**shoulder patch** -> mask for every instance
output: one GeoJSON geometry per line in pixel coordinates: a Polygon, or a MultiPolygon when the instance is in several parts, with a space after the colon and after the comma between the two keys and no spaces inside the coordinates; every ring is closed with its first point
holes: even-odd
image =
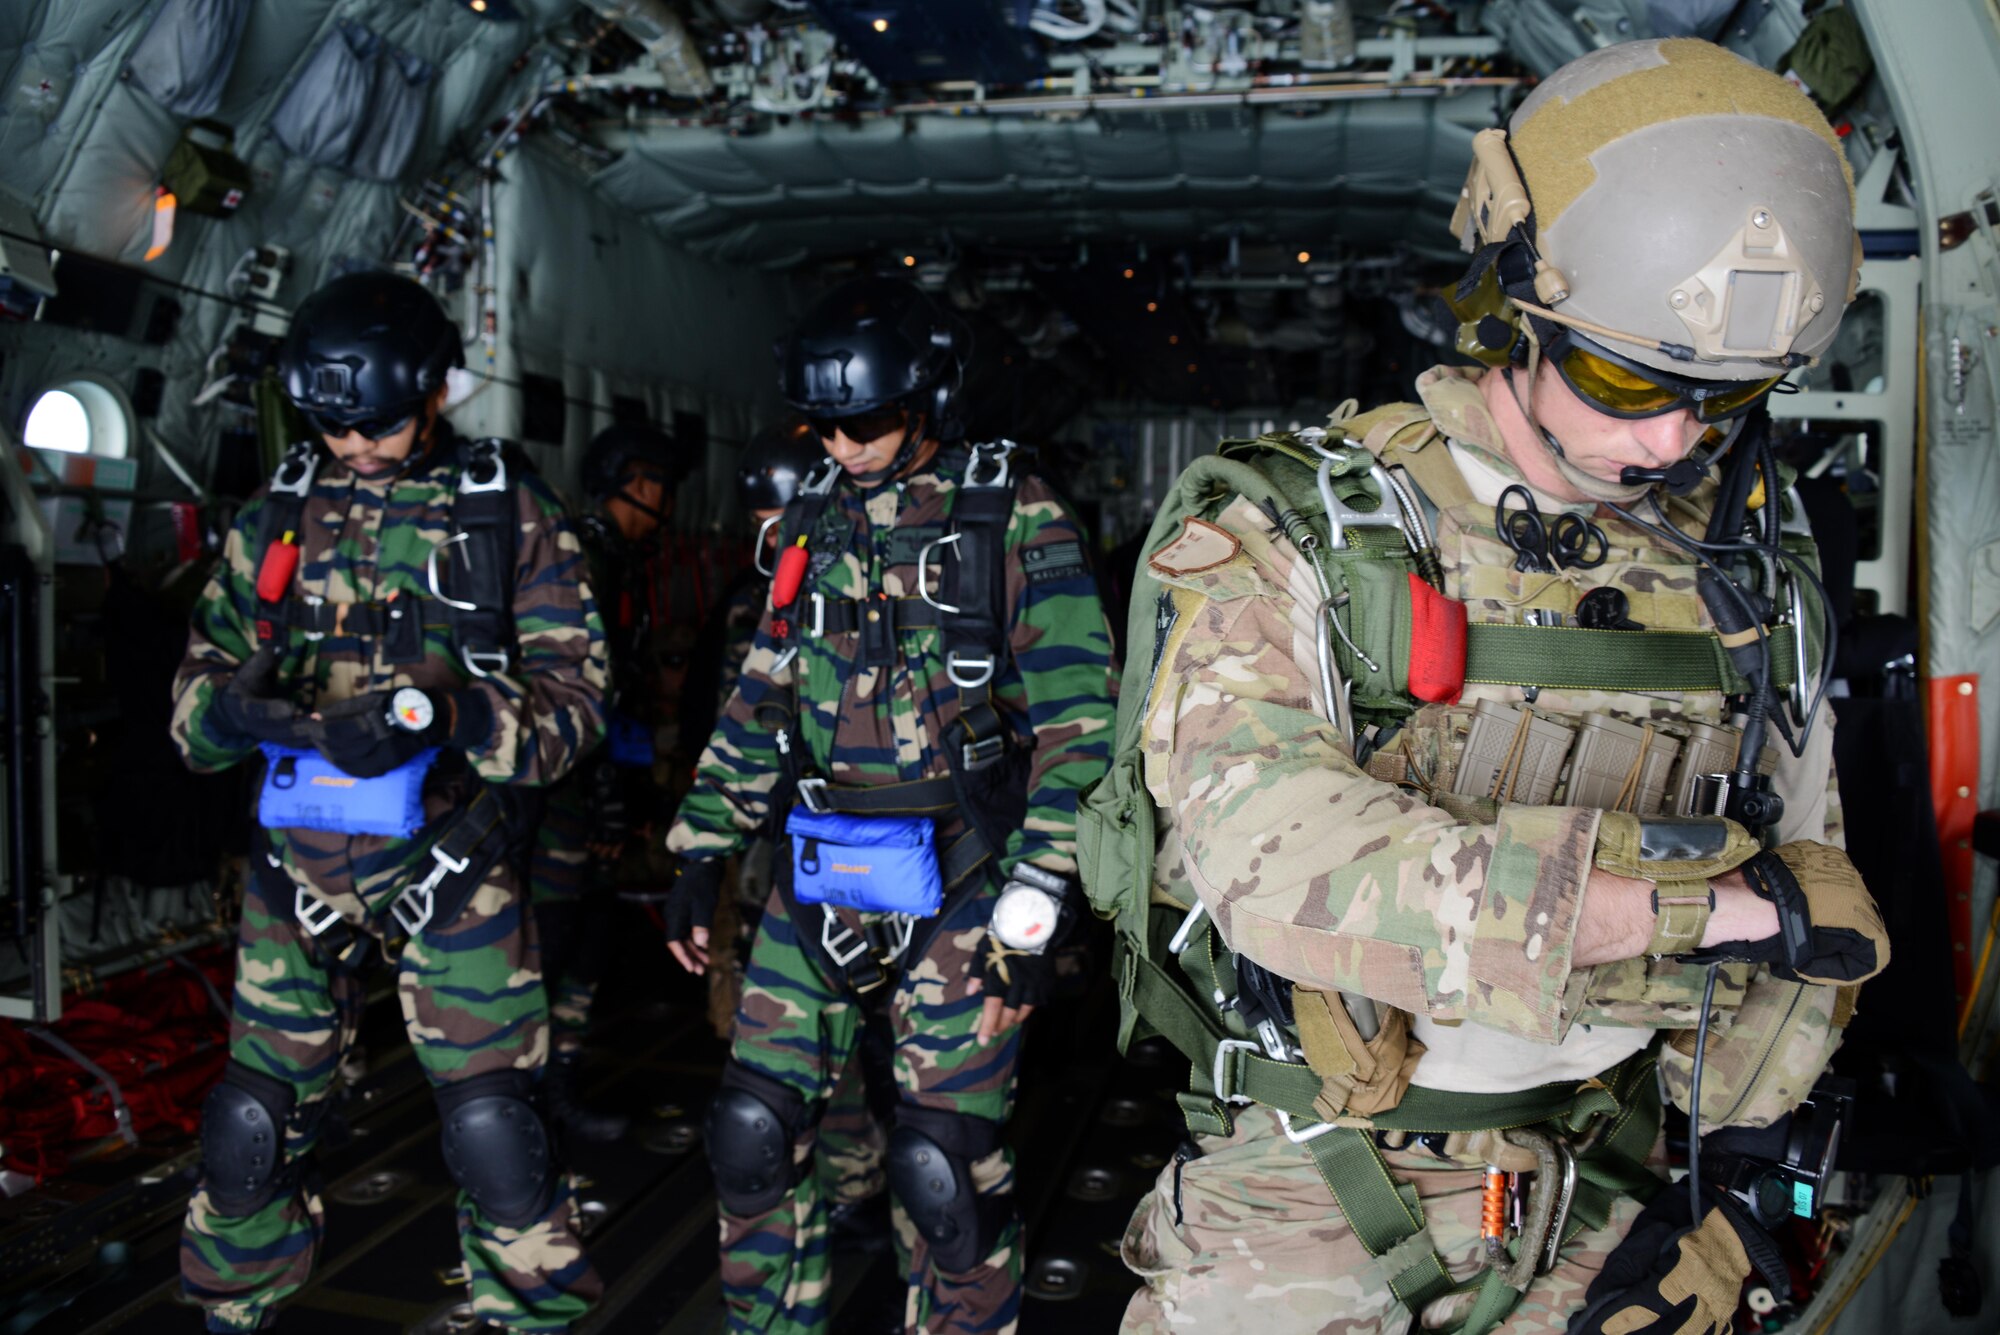
{"type": "Polygon", "coordinates": [[[1149,559],[1148,565],[1156,574],[1164,576],[1186,576],[1214,569],[1234,559],[1241,549],[1241,542],[1236,536],[1217,525],[1194,517],[1183,519],[1182,533],[1149,559]]]}

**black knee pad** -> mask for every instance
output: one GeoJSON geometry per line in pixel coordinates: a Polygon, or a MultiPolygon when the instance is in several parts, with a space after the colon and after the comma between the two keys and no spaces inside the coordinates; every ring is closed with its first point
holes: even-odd
{"type": "Polygon", "coordinates": [[[1013,1194],[983,1197],[976,1193],[970,1164],[992,1153],[1000,1144],[1000,1125],[984,1119],[902,1103],[888,1141],[886,1168],[891,1191],[928,1244],[932,1263],[947,1275],[968,1272],[986,1257],[1016,1213],[1013,1194]]]}
{"type": "Polygon", "coordinates": [[[290,1180],[284,1165],[286,1125],[297,1098],[292,1085],[231,1061],[204,1103],[200,1134],[204,1182],[215,1211],[227,1218],[246,1217],[265,1207],[290,1180]]]}
{"type": "Polygon", "coordinates": [[[718,1091],[706,1117],[705,1136],[719,1200],[729,1214],[755,1217],[776,1207],[799,1181],[793,1158],[793,1143],[804,1127],[806,1104],[792,1088],[731,1061],[725,1068],[718,1091]]]}
{"type": "Polygon", "coordinates": [[[533,1084],[527,1072],[508,1070],[493,1072],[439,1088],[434,1092],[442,1123],[442,1149],[451,1176],[487,1218],[508,1228],[525,1228],[547,1212],[560,1182],[546,1128],[531,1099],[533,1084]]]}

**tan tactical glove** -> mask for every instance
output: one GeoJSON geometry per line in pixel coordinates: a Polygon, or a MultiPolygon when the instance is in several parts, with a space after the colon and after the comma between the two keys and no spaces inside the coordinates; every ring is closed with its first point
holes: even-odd
{"type": "Polygon", "coordinates": [[[1678,1185],[1660,1192],[1641,1214],[1585,1292],[1586,1307],[1570,1320],[1568,1335],[1729,1335],[1744,1283],[1755,1266],[1773,1284],[1784,1284],[1786,1275],[1782,1257],[1768,1235],[1732,1204],[1720,1204],[1707,1210],[1699,1227],[1692,1227],[1688,1193],[1678,1185]]]}
{"type": "Polygon", "coordinates": [[[1778,908],[1779,934],[1761,941],[1724,943],[1700,954],[1697,959],[1768,962],[1775,975],[1807,983],[1831,985],[1857,984],[1880,973],[1890,961],[1890,948],[1883,920],[1859,873],[1842,850],[1823,843],[1800,840],[1752,857],[1739,868],[1752,890],[1778,908]]]}

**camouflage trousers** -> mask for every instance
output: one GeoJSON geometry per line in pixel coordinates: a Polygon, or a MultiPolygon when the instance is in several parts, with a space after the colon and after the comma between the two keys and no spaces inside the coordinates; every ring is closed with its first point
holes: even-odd
{"type": "Polygon", "coordinates": [[[608,888],[593,884],[591,855],[585,846],[588,829],[587,815],[564,787],[551,796],[528,863],[531,899],[541,943],[553,1052],[567,1054],[582,1050],[609,945],[612,903],[608,888]]]}
{"type": "MultiPolygon", "coordinates": [[[[742,1065],[794,1089],[808,1104],[808,1124],[792,1147],[798,1180],[789,1197],[762,1215],[741,1216],[721,1211],[721,1282],[729,1331],[806,1335],[827,1330],[831,1290],[824,1171],[813,1169],[827,1109],[858,1060],[864,1013],[859,999],[826,976],[814,947],[803,940],[780,895],[770,897],[749,960],[732,1055],[742,1065]]],[[[974,1040],[981,1009],[976,961],[992,906],[988,895],[960,904],[934,931],[920,958],[906,959],[887,1008],[898,1104],[915,1104],[1003,1124],[1011,1113],[1021,1036],[1018,1026],[981,1049],[974,1040]]],[[[900,1207],[894,1208],[897,1248],[908,1286],[905,1329],[934,1335],[1012,1335],[1018,1320],[1022,1260],[1020,1223],[1009,1223],[985,1257],[969,1271],[948,1275],[931,1264],[926,1245],[900,1207]]],[[[971,1173],[979,1196],[1011,1195],[1014,1190],[1012,1155],[1004,1146],[972,1164],[971,1173]]]]}
{"type": "MultiPolygon", "coordinates": [[[[864,1024],[857,1059],[845,1063],[817,1126],[817,1168],[823,1194],[833,1205],[855,1205],[877,1196],[887,1189],[884,1161],[887,1134],[880,1105],[889,1080],[889,1045],[878,1024],[864,1024]]],[[[732,864],[733,873],[719,902],[713,940],[727,945],[716,949],[709,972],[711,1011],[719,1016],[720,1037],[733,1042],[749,955],[764,904],[772,893],[773,843],[758,838],[732,864]]]]}
{"type": "MultiPolygon", "coordinates": [[[[1128,1335],[1166,1335],[1170,1332],[1252,1332],[1258,1335],[1392,1335],[1447,1328],[1466,1314],[1472,1294],[1447,1295],[1426,1307],[1420,1323],[1390,1292],[1392,1270],[1367,1252],[1345,1222],[1306,1148],[1286,1140],[1271,1110],[1252,1106],[1240,1110],[1232,1137],[1200,1137],[1202,1157],[1167,1167],[1135,1213],[1122,1243],[1122,1259],[1145,1282],[1128,1307],[1120,1330],[1128,1335]]],[[[1481,1225],[1482,1165],[1442,1161],[1425,1150],[1383,1151],[1396,1176],[1415,1185],[1436,1250],[1459,1281],[1476,1280],[1484,1270],[1481,1225]]],[[[1584,1292],[1640,1211],[1636,1199],[1620,1198],[1605,1229],[1582,1232],[1563,1249],[1556,1267],[1534,1281],[1498,1331],[1510,1335],[1558,1335],[1581,1304],[1584,1292]]]]}
{"type": "MultiPolygon", "coordinates": [[[[534,927],[511,869],[494,870],[450,927],[426,931],[407,945],[398,962],[398,998],[415,1054],[434,1089],[508,1068],[538,1073],[547,1057],[548,1025],[534,927]]],[[[256,888],[245,899],[239,934],[230,1041],[231,1060],[292,1086],[297,1104],[286,1128],[285,1163],[298,1166],[312,1151],[341,1058],[353,1043],[363,1007],[363,980],[350,970],[331,969],[286,902],[276,906],[256,888]]],[[[270,1309],[308,1282],[323,1235],[325,1210],[312,1174],[304,1170],[297,1186],[246,1217],[219,1215],[204,1183],[189,1200],[181,1246],[182,1286],[207,1311],[209,1330],[254,1330],[270,1309]]],[[[518,1332],[559,1332],[586,1313],[602,1288],[578,1241],[574,1192],[566,1181],[543,1216],[521,1230],[488,1221],[461,1191],[457,1211],[461,1248],[475,1311],[518,1332]]]]}

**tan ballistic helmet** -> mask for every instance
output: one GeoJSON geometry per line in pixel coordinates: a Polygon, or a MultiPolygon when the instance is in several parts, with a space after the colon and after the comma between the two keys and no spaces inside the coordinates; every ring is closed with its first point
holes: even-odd
{"type": "Polygon", "coordinates": [[[1853,225],[1853,177],[1835,132],[1806,95],[1778,76],[1706,41],[1667,39],[1613,45],[1577,59],[1549,76],[1519,107],[1506,130],[1481,131],[1453,225],[1467,251],[1514,238],[1531,244],[1511,265],[1495,257],[1507,298],[1527,315],[1566,326],[1638,362],[1689,378],[1750,381],[1813,361],[1831,343],[1858,276],[1861,246],[1853,225]]]}

